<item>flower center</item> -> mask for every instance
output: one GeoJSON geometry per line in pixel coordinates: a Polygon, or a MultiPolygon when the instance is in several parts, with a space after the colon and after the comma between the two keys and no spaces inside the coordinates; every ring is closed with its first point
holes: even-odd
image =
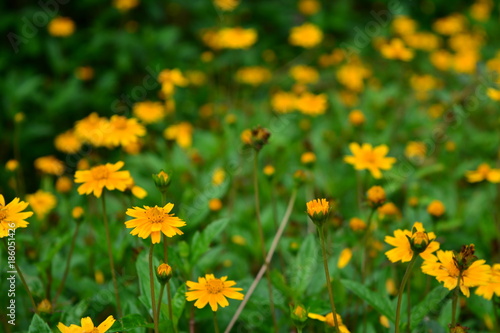
{"type": "Polygon", "coordinates": [[[366,152],[363,157],[364,157],[365,162],[371,164],[375,163],[376,159],[376,157],[374,153],[370,152],[366,152]]]}
{"type": "Polygon", "coordinates": [[[6,219],[7,215],[7,211],[1,204],[0,207],[0,222],[2,222],[6,219]]]}
{"type": "Polygon", "coordinates": [[[107,167],[103,165],[92,168],[91,171],[92,175],[95,180],[101,180],[108,179],[110,174],[110,173],[107,167]]]}
{"type": "Polygon", "coordinates": [[[113,124],[116,129],[123,130],[127,128],[127,119],[121,118],[115,120],[114,124],[113,124]]]}
{"type": "Polygon", "coordinates": [[[223,289],[224,287],[224,283],[219,279],[208,280],[205,286],[209,294],[216,294],[220,293],[223,289]]]}
{"type": "Polygon", "coordinates": [[[150,222],[155,224],[158,223],[163,223],[164,219],[166,214],[161,210],[157,207],[155,207],[148,210],[147,209],[146,215],[148,219],[150,222]]]}

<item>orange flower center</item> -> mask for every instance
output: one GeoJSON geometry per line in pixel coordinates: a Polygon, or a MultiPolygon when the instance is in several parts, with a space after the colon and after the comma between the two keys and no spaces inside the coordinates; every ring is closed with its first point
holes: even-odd
{"type": "Polygon", "coordinates": [[[363,156],[364,161],[367,163],[371,164],[375,163],[376,159],[376,157],[374,153],[370,151],[371,152],[365,152],[363,156]]]}
{"type": "Polygon", "coordinates": [[[209,294],[219,294],[224,288],[224,283],[219,279],[215,279],[211,280],[208,280],[205,286],[209,294]]]}
{"type": "Polygon", "coordinates": [[[103,165],[92,168],[91,171],[92,177],[96,180],[104,180],[109,178],[110,174],[110,173],[107,167],[103,165]]]}
{"type": "Polygon", "coordinates": [[[155,207],[148,210],[147,209],[146,215],[148,219],[150,222],[155,224],[158,223],[163,223],[165,215],[165,213],[157,207],[155,207]]]}

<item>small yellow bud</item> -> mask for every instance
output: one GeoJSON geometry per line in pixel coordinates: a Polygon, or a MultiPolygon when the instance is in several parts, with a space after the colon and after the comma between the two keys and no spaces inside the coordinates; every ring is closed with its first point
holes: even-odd
{"type": "Polygon", "coordinates": [[[372,186],[367,192],[367,198],[369,202],[372,207],[378,207],[385,203],[386,199],[386,195],[384,189],[380,186],[372,186]]]}
{"type": "Polygon", "coordinates": [[[159,191],[163,193],[167,190],[169,185],[171,181],[171,177],[163,170],[162,169],[159,173],[155,174],[152,175],[155,184],[159,191]]]}
{"type": "Polygon", "coordinates": [[[51,302],[47,299],[43,299],[37,306],[37,311],[40,313],[51,313],[52,311],[52,306],[51,302]]]}
{"type": "Polygon", "coordinates": [[[168,282],[172,276],[172,267],[167,264],[163,263],[157,267],[156,274],[157,278],[160,283],[160,284],[164,284],[168,282]]]}
{"type": "Polygon", "coordinates": [[[19,166],[19,162],[17,160],[13,159],[10,160],[6,162],[8,163],[5,164],[5,168],[9,171],[13,172],[17,170],[19,166]]]}
{"type": "Polygon", "coordinates": [[[222,204],[221,200],[217,198],[212,198],[214,199],[210,199],[208,204],[211,211],[218,211],[222,208],[222,204]]]}
{"type": "Polygon", "coordinates": [[[311,219],[315,224],[319,226],[323,224],[326,220],[330,211],[330,206],[329,202],[325,199],[315,199],[306,203],[307,209],[307,213],[311,219]]]}
{"type": "Polygon", "coordinates": [[[73,208],[72,213],[72,217],[78,222],[82,219],[84,212],[83,208],[79,206],[77,206],[73,208]]]}
{"type": "Polygon", "coordinates": [[[434,217],[438,218],[445,214],[445,207],[443,203],[441,201],[437,200],[433,200],[428,206],[427,208],[427,212],[434,217]]]}

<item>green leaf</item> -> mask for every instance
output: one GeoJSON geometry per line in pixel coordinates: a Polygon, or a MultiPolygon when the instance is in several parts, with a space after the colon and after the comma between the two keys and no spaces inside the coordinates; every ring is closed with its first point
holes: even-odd
{"type": "MultiPolygon", "coordinates": [[[[148,251],[143,251],[138,257],[136,263],[136,267],[139,279],[140,294],[139,299],[144,305],[149,312],[151,309],[151,294],[149,276],[149,260],[148,251]]],[[[158,299],[159,289],[160,291],[160,285],[156,278],[153,278],[155,289],[156,299],[158,299]]],[[[153,262],[154,268],[156,264],[153,262]]]]}
{"type": "Polygon", "coordinates": [[[50,328],[47,323],[38,316],[38,314],[35,314],[29,327],[28,333],[52,333],[52,332],[50,328]]]}
{"type": "Polygon", "coordinates": [[[313,234],[309,234],[302,244],[292,267],[292,271],[290,273],[291,278],[290,282],[292,290],[294,290],[296,297],[300,299],[306,291],[308,286],[311,282],[318,262],[320,259],[318,256],[318,248],[317,241],[313,234]]]}
{"type": "Polygon", "coordinates": [[[428,313],[441,307],[441,304],[445,298],[449,295],[450,291],[442,286],[438,286],[427,294],[423,301],[422,301],[416,306],[412,307],[410,327],[413,329],[417,327],[428,313]]]}
{"type": "Polygon", "coordinates": [[[386,316],[390,320],[393,322],[395,321],[395,309],[392,309],[391,304],[389,300],[385,295],[371,291],[367,287],[360,283],[353,281],[349,280],[341,279],[341,283],[348,289],[353,293],[365,301],[381,314],[386,316]]]}
{"type": "Polygon", "coordinates": [[[210,244],[225,228],[229,222],[229,218],[224,218],[213,222],[208,226],[201,232],[196,232],[193,237],[191,247],[191,262],[192,264],[196,263],[201,256],[209,249],[210,244]]]}
{"type": "Polygon", "coordinates": [[[114,324],[107,332],[116,332],[125,331],[137,328],[154,328],[154,324],[148,322],[145,318],[138,314],[131,314],[124,317],[119,321],[116,321],[114,324]]]}

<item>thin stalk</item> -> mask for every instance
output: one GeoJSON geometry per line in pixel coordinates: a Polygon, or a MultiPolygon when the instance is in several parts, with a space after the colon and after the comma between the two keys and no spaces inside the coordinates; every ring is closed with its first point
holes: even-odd
{"type": "Polygon", "coordinates": [[[411,272],[418,256],[417,254],[414,254],[407,268],[399,289],[398,292],[398,298],[396,311],[395,328],[395,333],[399,333],[400,314],[402,298],[403,293],[411,272]]]}
{"type": "MultiPolygon", "coordinates": [[[[407,285],[407,333],[411,333],[410,327],[411,319],[411,295],[410,293],[411,289],[411,285],[409,282],[407,285]]],[[[411,273],[410,271],[410,275],[411,277],[411,273]]]]}
{"type": "Polygon", "coordinates": [[[332,288],[331,283],[329,270],[328,265],[328,258],[326,248],[323,226],[317,226],[317,228],[320,240],[322,250],[323,262],[327,286],[330,302],[336,333],[340,333],[339,324],[337,318],[337,313],[334,301],[334,297],[332,288]]]}
{"type": "MultiPolygon", "coordinates": [[[[266,255],[264,236],[261,218],[260,209],[259,189],[258,182],[258,151],[255,150],[254,157],[253,180],[255,205],[258,229],[261,250],[264,261],[264,264],[268,265],[271,263],[266,263],[267,253],[266,255]]],[[[269,294],[270,306],[270,310],[272,317],[274,329],[275,333],[279,331],[275,311],[272,288],[272,284],[270,275],[269,270],[266,270],[266,276],[269,294]]]]}
{"type": "Polygon", "coordinates": [[[164,283],[163,285],[162,283],[161,286],[159,296],[157,307],[158,320],[159,318],[160,320],[161,309],[162,299],[165,287],[164,283]]]}
{"type": "MultiPolygon", "coordinates": [[[[169,319],[173,324],[173,315],[172,304],[171,291],[169,282],[167,282],[167,295],[168,305],[169,319]]],[[[164,234],[163,236],[163,251],[164,261],[167,265],[169,263],[168,248],[168,239],[164,234]]],[[[162,206],[166,205],[166,192],[162,190],[161,194],[161,198],[162,206]]],[[[177,331],[177,328],[174,328],[175,331],[177,331]]]]}
{"type": "Polygon", "coordinates": [[[156,304],[155,299],[154,277],[153,266],[153,261],[154,243],[151,243],[149,255],[149,273],[150,283],[151,297],[153,316],[154,327],[155,333],[159,333],[158,319],[158,315],[155,304],[156,304]]]}
{"type": "Polygon", "coordinates": [[[218,323],[216,311],[212,311],[213,313],[213,317],[214,329],[215,333],[220,333],[220,331],[218,323]]]}
{"type": "Polygon", "coordinates": [[[377,208],[372,208],[368,217],[366,230],[363,237],[361,244],[362,245],[364,249],[362,252],[363,253],[362,258],[362,266],[361,270],[362,274],[362,282],[364,282],[366,275],[366,268],[368,247],[368,243],[371,232],[371,227],[374,213],[376,209],[377,208]]]}
{"type": "Polygon", "coordinates": [[[121,305],[117,282],[115,269],[113,256],[112,252],[111,241],[109,226],[107,215],[106,206],[105,193],[103,190],[102,197],[102,202],[103,218],[105,227],[105,231],[107,243],[107,248],[110,266],[114,288],[115,297],[118,317],[122,317],[121,305]]]}
{"type": "Polygon", "coordinates": [[[264,274],[268,267],[267,263],[271,261],[280,239],[288,222],[293,209],[296,197],[297,191],[295,188],[290,199],[284,216],[281,222],[278,230],[274,238],[264,264],[261,267],[258,273],[247,292],[244,299],[241,303],[226,329],[225,329],[224,333],[229,333],[238,319],[240,315],[264,274]]]}
{"type": "Polygon", "coordinates": [[[52,303],[55,306],[60,295],[63,289],[69,272],[69,268],[71,263],[71,259],[73,254],[74,248],[79,230],[80,224],[78,223],[77,222],[76,226],[72,239],[70,246],[69,252],[67,257],[66,264],[62,279],[61,281],[58,289],[52,303]]]}
{"type": "Polygon", "coordinates": [[[453,294],[452,303],[452,318],[451,325],[452,327],[455,326],[456,322],[456,313],[457,313],[460,288],[460,281],[462,276],[461,273],[463,272],[459,271],[459,274],[457,280],[457,286],[456,286],[453,294]]]}
{"type": "MultiPolygon", "coordinates": [[[[12,261],[14,262],[9,262],[9,266],[12,263],[29,297],[33,308],[35,313],[38,313],[36,304],[33,297],[28,285],[22,272],[16,261],[12,261]]],[[[4,236],[3,241],[3,243],[8,254],[9,251],[8,248],[7,240],[4,236]]]]}

